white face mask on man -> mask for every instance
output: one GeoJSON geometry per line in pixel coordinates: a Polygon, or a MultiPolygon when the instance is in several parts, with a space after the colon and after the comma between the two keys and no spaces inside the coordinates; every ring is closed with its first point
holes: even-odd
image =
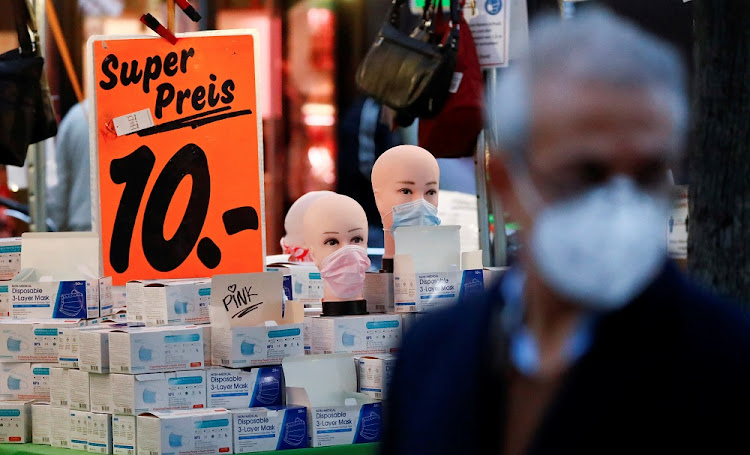
{"type": "Polygon", "coordinates": [[[604,184],[587,191],[577,196],[547,205],[542,202],[542,198],[527,175],[514,177],[515,186],[526,211],[535,219],[530,238],[530,251],[537,270],[544,281],[562,296],[595,310],[611,310],[621,308],[643,291],[659,272],[666,258],[666,226],[668,199],[643,190],[628,176],[615,176],[604,184]]]}

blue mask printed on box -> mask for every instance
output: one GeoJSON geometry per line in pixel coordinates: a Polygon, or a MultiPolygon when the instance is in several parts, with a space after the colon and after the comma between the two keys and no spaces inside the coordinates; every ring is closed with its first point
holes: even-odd
{"type": "Polygon", "coordinates": [[[286,423],[285,428],[284,442],[291,446],[295,447],[300,446],[304,442],[306,443],[305,439],[306,433],[306,423],[303,419],[297,418],[294,421],[286,423]]]}
{"type": "Polygon", "coordinates": [[[7,380],[7,386],[9,390],[20,390],[21,388],[21,380],[18,378],[11,376],[9,376],[7,380]]]}
{"type": "Polygon", "coordinates": [[[142,396],[144,404],[145,403],[150,403],[148,404],[156,403],[156,396],[157,396],[156,392],[148,389],[144,389],[143,392],[142,396]]]}
{"type": "Polygon", "coordinates": [[[249,342],[245,340],[243,340],[240,347],[241,354],[247,356],[254,355],[255,351],[255,344],[249,342]]]}
{"type": "Polygon", "coordinates": [[[70,293],[61,295],[60,313],[69,317],[72,317],[77,315],[84,310],[85,306],[84,298],[84,294],[74,288],[70,293]]]}
{"type": "Polygon", "coordinates": [[[152,360],[152,350],[144,347],[140,347],[138,352],[139,360],[143,362],[147,362],[152,360]]]}
{"type": "Polygon", "coordinates": [[[258,386],[257,400],[264,405],[271,405],[276,401],[280,394],[280,383],[278,379],[271,377],[262,380],[258,386]]]}
{"type": "Polygon", "coordinates": [[[344,332],[342,335],[342,345],[345,346],[349,347],[354,346],[354,345],[356,341],[356,335],[348,333],[349,332],[344,332]]]}
{"type": "Polygon", "coordinates": [[[405,226],[433,226],[440,225],[441,221],[437,214],[437,207],[422,198],[417,200],[397,205],[392,208],[393,221],[390,230],[393,233],[398,227],[405,226]]]}
{"type": "Polygon", "coordinates": [[[174,310],[176,314],[186,314],[188,311],[188,302],[186,301],[176,301],[174,304],[174,310]]]}
{"type": "Polygon", "coordinates": [[[169,446],[174,448],[183,446],[182,445],[182,438],[183,436],[178,434],[172,433],[170,433],[168,438],[169,446]]]}
{"type": "Polygon", "coordinates": [[[380,415],[372,411],[368,416],[362,418],[360,434],[362,437],[368,440],[376,440],[380,434],[381,424],[381,420],[380,415]]]}
{"type": "Polygon", "coordinates": [[[7,340],[6,344],[7,348],[8,351],[17,352],[21,350],[21,346],[22,342],[21,340],[10,337],[7,340]]]}

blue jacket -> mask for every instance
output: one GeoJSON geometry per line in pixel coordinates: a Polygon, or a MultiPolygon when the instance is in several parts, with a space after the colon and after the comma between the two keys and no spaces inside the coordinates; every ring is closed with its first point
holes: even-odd
{"type": "MultiPolygon", "coordinates": [[[[654,283],[640,296],[624,308],[601,318],[595,329],[593,346],[565,375],[530,444],[528,454],[750,453],[750,319],[735,305],[728,304],[693,285],[670,263],[654,283]]],[[[505,420],[505,375],[507,364],[496,324],[502,304],[495,288],[483,300],[469,301],[426,317],[405,336],[387,401],[383,454],[501,454],[505,420]]]]}

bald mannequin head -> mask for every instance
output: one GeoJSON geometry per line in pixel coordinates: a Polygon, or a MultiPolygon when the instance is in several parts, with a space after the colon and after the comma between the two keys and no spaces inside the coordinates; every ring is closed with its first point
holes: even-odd
{"type": "Polygon", "coordinates": [[[303,195],[294,202],[289,209],[286,215],[284,223],[285,235],[282,239],[282,245],[290,249],[297,248],[301,248],[305,246],[304,228],[303,229],[304,216],[311,204],[323,196],[336,194],[330,191],[312,191],[303,195]]]}
{"type": "Polygon", "coordinates": [[[374,195],[385,231],[385,258],[392,258],[394,253],[393,239],[390,234],[390,230],[393,220],[391,211],[394,206],[423,198],[434,206],[438,206],[438,195],[440,172],[437,161],[431,153],[421,147],[410,145],[401,145],[390,149],[381,155],[374,164],[371,177],[374,195]]]}
{"type": "Polygon", "coordinates": [[[344,246],[349,245],[361,245],[363,249],[367,247],[368,233],[368,224],[365,212],[361,205],[352,198],[335,193],[331,193],[319,198],[310,205],[304,217],[304,224],[305,244],[310,250],[310,254],[317,267],[329,255],[344,246]]]}

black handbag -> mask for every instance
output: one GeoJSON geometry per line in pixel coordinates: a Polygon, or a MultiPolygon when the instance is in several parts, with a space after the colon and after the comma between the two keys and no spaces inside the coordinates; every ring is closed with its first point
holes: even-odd
{"type": "Polygon", "coordinates": [[[430,1],[426,0],[425,11],[419,25],[409,36],[399,30],[401,5],[407,0],[393,0],[389,14],[376,39],[358,68],[356,79],[358,87],[372,98],[396,111],[399,123],[403,126],[408,125],[415,117],[428,118],[436,116],[442,108],[449,94],[449,89],[455,67],[459,36],[459,0],[450,0],[450,31],[444,42],[434,42],[429,11],[434,11],[430,1]]]}
{"type": "Polygon", "coordinates": [[[0,164],[23,166],[29,144],[35,143],[53,136],[57,133],[57,121],[50,97],[50,93],[46,78],[43,72],[44,60],[41,56],[35,20],[28,0],[14,0],[13,5],[19,48],[3,53],[0,57],[0,164]]]}

